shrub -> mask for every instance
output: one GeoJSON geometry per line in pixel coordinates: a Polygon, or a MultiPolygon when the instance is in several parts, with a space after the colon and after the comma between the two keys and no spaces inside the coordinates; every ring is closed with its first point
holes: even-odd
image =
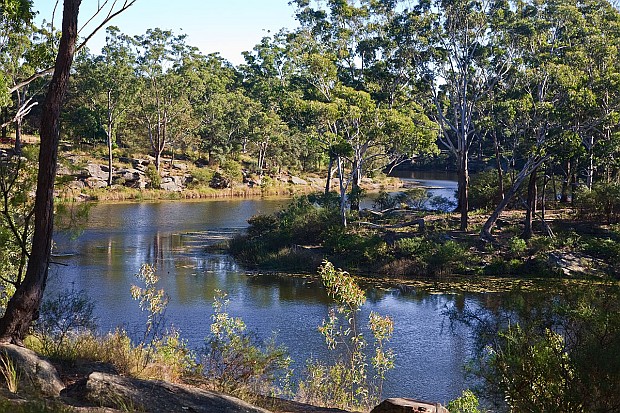
{"type": "Polygon", "coordinates": [[[151,163],[146,169],[145,174],[149,181],[150,188],[155,189],[160,189],[161,183],[161,177],[158,170],[156,169],[155,165],[151,163]]]}
{"type": "Polygon", "coordinates": [[[371,312],[368,325],[373,337],[374,352],[369,365],[366,351],[367,341],[360,329],[357,315],[366,298],[364,293],[349,274],[341,270],[336,270],[331,263],[325,261],[319,271],[328,294],[335,302],[336,306],[330,309],[328,319],[324,320],[319,330],[325,339],[328,349],[335,353],[336,360],[331,366],[318,360],[308,360],[304,378],[300,383],[298,397],[303,401],[324,406],[353,410],[366,409],[374,405],[381,397],[382,388],[386,373],[393,368],[395,355],[392,350],[386,347],[393,333],[393,322],[391,318],[371,312]]]}
{"type": "Polygon", "coordinates": [[[464,390],[461,396],[454,400],[448,403],[447,408],[450,413],[481,413],[479,409],[479,402],[477,398],[474,393],[469,390],[464,390]]]}
{"type": "Polygon", "coordinates": [[[291,373],[289,367],[291,361],[285,348],[277,345],[273,339],[263,342],[258,339],[255,334],[248,332],[246,325],[242,319],[230,316],[226,311],[229,303],[224,293],[218,292],[213,303],[214,312],[212,316],[211,333],[205,340],[206,345],[202,357],[202,373],[212,389],[236,396],[247,400],[262,394],[274,395],[282,392],[291,373]]]}
{"type": "Polygon", "coordinates": [[[212,169],[205,167],[201,168],[191,168],[190,173],[192,178],[188,185],[190,188],[194,188],[202,186],[208,186],[213,178],[214,172],[212,169]]]}
{"type": "Polygon", "coordinates": [[[54,298],[45,300],[41,307],[39,320],[34,327],[34,332],[39,339],[46,355],[53,357],[63,357],[76,351],[72,347],[76,344],[72,337],[88,332],[94,331],[97,326],[96,318],[93,316],[94,304],[84,291],[78,291],[71,289],[60,293],[54,298]]]}
{"type": "Polygon", "coordinates": [[[616,223],[620,221],[620,183],[598,183],[593,186],[592,191],[582,187],[577,193],[575,197],[575,205],[581,219],[585,219],[597,221],[603,220],[608,224],[616,223]]]}
{"type": "MultiPolygon", "coordinates": [[[[471,176],[469,187],[469,204],[472,209],[492,209],[499,203],[500,199],[497,170],[490,170],[477,173],[471,176]]],[[[504,188],[509,188],[510,184],[508,177],[504,173],[504,188]]]]}
{"type": "Polygon", "coordinates": [[[466,249],[455,241],[450,240],[442,244],[439,244],[433,252],[425,257],[428,267],[430,275],[450,275],[455,270],[465,268],[464,264],[467,258],[466,249]]]}

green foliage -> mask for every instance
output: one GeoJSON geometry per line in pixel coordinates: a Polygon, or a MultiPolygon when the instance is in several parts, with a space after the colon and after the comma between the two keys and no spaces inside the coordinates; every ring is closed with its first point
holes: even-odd
{"type": "Polygon", "coordinates": [[[145,172],[145,174],[149,181],[150,188],[155,189],[159,189],[162,183],[161,176],[159,172],[156,168],[154,164],[150,163],[152,164],[149,164],[145,172]]]}
{"type": "Polygon", "coordinates": [[[471,390],[464,390],[461,395],[461,396],[454,400],[450,401],[446,407],[450,413],[482,413],[479,409],[479,403],[478,399],[475,395],[471,390]]]}
{"type": "Polygon", "coordinates": [[[191,182],[187,185],[191,188],[201,186],[208,186],[212,179],[215,172],[212,169],[205,167],[201,168],[195,168],[191,169],[190,173],[192,177],[191,182]]]}
{"type": "Polygon", "coordinates": [[[437,242],[431,239],[424,237],[412,237],[410,238],[404,238],[396,241],[394,247],[396,256],[411,259],[414,264],[417,268],[417,273],[423,275],[449,275],[456,271],[464,269],[466,263],[469,257],[469,255],[465,247],[458,243],[452,240],[441,242],[437,242]]]}
{"type": "Polygon", "coordinates": [[[58,357],[75,352],[73,347],[77,342],[73,339],[78,335],[93,331],[97,328],[97,321],[93,314],[94,304],[84,292],[72,289],[63,291],[55,297],[44,300],[40,312],[40,317],[34,327],[34,331],[41,343],[43,352],[50,357],[58,357]]]}
{"type": "Polygon", "coordinates": [[[22,156],[10,155],[0,159],[0,283],[0,307],[3,312],[16,287],[21,283],[25,274],[33,232],[33,222],[34,200],[31,195],[36,187],[37,166],[36,162],[38,154],[36,148],[24,148],[22,156]]]}
{"type": "MultiPolygon", "coordinates": [[[[470,207],[474,209],[492,209],[499,203],[501,195],[499,192],[498,177],[497,171],[492,170],[477,173],[471,176],[469,187],[469,197],[470,207]]],[[[504,174],[504,188],[510,188],[510,183],[508,179],[504,174]]]]}
{"type": "Polygon", "coordinates": [[[522,255],[527,249],[527,245],[526,241],[518,237],[513,237],[509,239],[508,245],[509,253],[514,256],[517,257],[522,256],[522,255]]]}
{"type": "Polygon", "coordinates": [[[498,338],[501,343],[498,347],[488,349],[486,362],[490,370],[497,375],[503,389],[505,400],[513,411],[529,411],[544,412],[548,411],[567,412],[582,411],[584,400],[578,400],[571,391],[570,384],[576,375],[565,347],[564,339],[561,335],[546,329],[543,335],[531,336],[522,330],[520,326],[516,325],[498,333],[498,338]]]}
{"type": "Polygon", "coordinates": [[[227,311],[228,301],[224,293],[218,291],[213,304],[214,312],[212,316],[211,333],[205,340],[206,345],[202,358],[202,373],[212,389],[236,396],[247,400],[260,395],[280,395],[286,389],[291,372],[289,368],[291,361],[285,348],[276,345],[274,339],[263,342],[258,340],[256,336],[248,331],[246,325],[242,319],[230,316],[227,311]]]}
{"type": "Polygon", "coordinates": [[[620,288],[612,283],[601,285],[575,288],[571,287],[551,293],[542,292],[534,294],[516,291],[503,297],[492,308],[471,310],[453,311],[450,316],[464,322],[471,327],[475,334],[475,353],[472,357],[470,371],[482,385],[478,393],[484,395],[486,400],[495,404],[501,410],[532,412],[571,412],[582,411],[586,408],[595,411],[614,411],[620,400],[620,325],[619,306],[620,288]]]}
{"type": "Polygon", "coordinates": [[[163,289],[158,289],[157,286],[159,279],[153,267],[147,264],[143,264],[136,276],[137,280],[144,284],[144,288],[133,284],[130,290],[132,298],[138,301],[140,310],[147,313],[143,342],[141,343],[146,344],[158,338],[161,332],[161,328],[163,327],[165,310],[170,299],[163,289]]]}
{"type": "Polygon", "coordinates": [[[230,160],[222,163],[220,167],[222,172],[222,176],[226,179],[233,183],[237,183],[241,182],[243,177],[241,165],[238,162],[230,160]]]}
{"type": "Polygon", "coordinates": [[[394,325],[390,317],[371,312],[368,323],[369,329],[372,333],[375,350],[370,362],[370,370],[365,350],[369,343],[360,329],[357,313],[366,300],[365,294],[349,274],[341,270],[336,270],[331,263],[326,261],[318,271],[328,294],[335,302],[336,306],[330,309],[328,319],[323,321],[319,329],[335,359],[332,365],[318,360],[308,360],[303,380],[300,382],[298,398],[309,403],[345,409],[366,409],[376,404],[381,397],[382,388],[386,373],[394,367],[394,352],[385,346],[392,336],[394,325]]]}
{"type": "Polygon", "coordinates": [[[584,219],[606,222],[608,224],[620,222],[620,183],[611,182],[613,183],[600,183],[593,186],[592,190],[582,189],[576,196],[576,200],[575,204],[578,209],[579,216],[584,219]]]}
{"type": "Polygon", "coordinates": [[[289,249],[295,245],[309,245],[314,246],[322,244],[332,228],[339,226],[339,219],[337,209],[319,206],[311,201],[312,197],[302,196],[293,199],[287,207],[269,216],[259,215],[248,220],[249,225],[246,236],[238,237],[230,242],[229,249],[234,256],[245,263],[259,266],[274,262],[283,249],[289,249]]]}

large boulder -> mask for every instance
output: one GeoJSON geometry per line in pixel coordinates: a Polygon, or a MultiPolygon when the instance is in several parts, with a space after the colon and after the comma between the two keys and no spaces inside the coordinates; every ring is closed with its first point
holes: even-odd
{"type": "Polygon", "coordinates": [[[438,403],[434,403],[407,398],[390,398],[385,400],[373,409],[370,413],[449,413],[447,409],[442,406],[438,403]]]}
{"type": "Polygon", "coordinates": [[[11,344],[2,344],[0,347],[0,355],[6,355],[14,364],[17,367],[19,378],[18,390],[24,387],[30,387],[38,394],[46,396],[58,396],[65,387],[59,377],[58,373],[54,366],[46,360],[41,358],[34,352],[26,348],[11,344]]]}
{"type": "Polygon", "coordinates": [[[172,177],[166,177],[162,178],[162,183],[161,181],[160,188],[163,190],[175,192],[179,192],[182,191],[182,187],[183,177],[174,176],[172,177]]]}
{"type": "Polygon", "coordinates": [[[145,380],[124,377],[98,372],[92,372],[87,378],[76,383],[63,392],[63,396],[82,402],[87,402],[94,405],[121,409],[129,407],[134,410],[145,412],[181,412],[186,411],[198,413],[220,412],[225,413],[269,413],[269,411],[253,406],[236,398],[219,393],[161,381],[145,380]]]}
{"type": "Polygon", "coordinates": [[[88,178],[93,178],[106,181],[108,177],[108,172],[103,170],[102,165],[92,163],[88,163],[82,172],[81,176],[88,178]]]}
{"type": "Polygon", "coordinates": [[[301,178],[295,176],[291,176],[289,182],[295,185],[307,185],[308,183],[307,181],[301,178]]]}

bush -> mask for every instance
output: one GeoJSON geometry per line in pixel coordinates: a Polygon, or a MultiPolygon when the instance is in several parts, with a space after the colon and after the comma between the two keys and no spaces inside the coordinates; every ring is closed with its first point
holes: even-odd
{"type": "Polygon", "coordinates": [[[368,341],[360,331],[358,312],[366,300],[365,294],[349,274],[341,270],[336,270],[331,263],[325,261],[319,271],[328,295],[335,301],[335,308],[330,309],[328,319],[324,320],[319,330],[325,339],[328,349],[335,353],[336,361],[330,365],[318,360],[308,360],[304,378],[300,383],[298,398],[305,402],[313,404],[350,410],[365,410],[373,406],[380,400],[386,373],[394,367],[394,352],[386,346],[392,335],[394,326],[391,318],[371,312],[368,323],[368,330],[372,333],[374,354],[369,363],[366,349],[368,341]]]}
{"type": "Polygon", "coordinates": [[[476,382],[482,385],[479,393],[496,405],[498,411],[533,412],[577,412],[586,411],[617,412],[620,405],[620,288],[615,283],[588,287],[567,287],[561,291],[532,293],[515,292],[504,296],[490,308],[452,310],[451,318],[464,322],[474,333],[474,351],[469,368],[476,382]]]}
{"type": "Polygon", "coordinates": [[[34,326],[34,332],[41,342],[45,354],[51,357],[60,357],[75,352],[75,343],[74,337],[81,334],[94,331],[97,326],[96,319],[93,315],[94,305],[84,291],[78,291],[71,289],[60,293],[54,298],[45,300],[41,307],[39,320],[34,326]]]}
{"type": "Polygon", "coordinates": [[[620,222],[620,183],[598,183],[593,186],[592,191],[582,187],[575,196],[575,204],[580,218],[595,221],[604,221],[608,224],[616,223],[620,222]]]}
{"type": "Polygon", "coordinates": [[[479,409],[479,402],[477,398],[474,393],[469,390],[464,390],[460,397],[448,403],[447,408],[450,413],[481,413],[479,409]]]}
{"type": "Polygon", "coordinates": [[[274,339],[263,342],[257,338],[255,334],[248,332],[245,323],[239,318],[230,316],[227,312],[228,301],[224,293],[218,292],[213,304],[214,312],[212,316],[211,333],[205,340],[206,344],[202,358],[202,373],[212,389],[236,396],[246,400],[251,399],[259,395],[274,395],[281,394],[282,390],[287,387],[287,381],[291,372],[289,368],[291,361],[285,348],[276,345],[274,339]]]}
{"type": "Polygon", "coordinates": [[[205,167],[201,168],[191,168],[190,173],[192,178],[188,185],[190,188],[194,188],[202,186],[208,186],[212,179],[213,179],[214,173],[212,169],[205,167]]]}
{"type": "MultiPolygon", "coordinates": [[[[472,209],[492,209],[501,201],[499,190],[497,170],[490,170],[477,173],[471,176],[469,187],[469,204],[472,209]]],[[[504,173],[504,188],[510,188],[510,183],[508,177],[504,173]]]]}
{"type": "Polygon", "coordinates": [[[149,164],[145,172],[145,174],[149,181],[150,188],[155,189],[160,189],[161,183],[161,177],[158,170],[156,169],[155,165],[151,163],[152,164],[149,164]]]}

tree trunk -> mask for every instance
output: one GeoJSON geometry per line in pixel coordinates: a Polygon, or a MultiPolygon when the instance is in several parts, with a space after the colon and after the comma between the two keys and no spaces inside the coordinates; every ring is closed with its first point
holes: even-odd
{"type": "Polygon", "coordinates": [[[6,106],[2,111],[2,123],[3,125],[1,129],[1,139],[5,142],[8,138],[8,126],[4,123],[8,121],[8,109],[6,106]]]}
{"type": "Polygon", "coordinates": [[[496,162],[496,166],[498,178],[498,189],[500,197],[500,201],[504,199],[504,191],[503,174],[503,170],[501,162],[501,157],[499,145],[497,138],[497,131],[493,131],[493,136],[495,151],[496,162]]]}
{"type": "Polygon", "coordinates": [[[14,151],[17,155],[21,155],[22,143],[22,118],[17,118],[15,124],[15,134],[14,151]]]}
{"type": "Polygon", "coordinates": [[[358,161],[356,159],[353,164],[352,171],[351,193],[350,202],[350,211],[359,211],[360,207],[360,194],[361,190],[359,186],[360,178],[360,174],[358,161]]]}
{"type": "Polygon", "coordinates": [[[346,191],[346,187],[344,179],[344,172],[342,163],[342,159],[339,155],[337,158],[338,178],[339,178],[340,196],[340,211],[342,223],[345,228],[347,226],[346,211],[346,204],[347,200],[346,191]]]}
{"type": "Polygon", "coordinates": [[[521,170],[514,179],[513,183],[510,189],[506,194],[503,200],[498,205],[494,211],[484,224],[482,229],[480,235],[483,240],[492,240],[493,238],[491,231],[499,217],[510,201],[517,193],[522,183],[528,175],[537,169],[548,157],[543,157],[543,158],[536,160],[529,159],[521,170]]]}
{"type": "Polygon", "coordinates": [[[533,217],[535,216],[537,205],[537,169],[534,169],[530,175],[528,189],[528,193],[526,209],[526,215],[524,223],[524,229],[521,237],[524,239],[530,239],[533,235],[533,229],[532,225],[533,221],[533,217]]]}
{"type": "Polygon", "coordinates": [[[565,173],[565,178],[562,182],[561,192],[560,199],[560,203],[564,204],[568,203],[568,193],[570,178],[572,174],[572,168],[571,159],[567,160],[567,165],[565,173]]]}
{"type": "Polygon", "coordinates": [[[587,187],[590,191],[592,189],[594,172],[594,137],[595,136],[591,135],[587,146],[588,152],[588,164],[586,182],[587,187]]]}
{"type": "Polygon", "coordinates": [[[108,90],[107,95],[107,100],[108,104],[107,111],[107,135],[108,157],[108,169],[109,167],[108,176],[108,181],[107,179],[108,186],[112,186],[113,168],[112,164],[113,158],[112,150],[113,148],[112,134],[113,124],[113,119],[111,105],[111,90],[108,90]]]}
{"type": "Polygon", "coordinates": [[[32,243],[32,250],[24,279],[9,302],[5,314],[0,321],[0,341],[20,344],[28,331],[31,322],[37,318],[42,297],[46,284],[51,253],[51,246],[53,230],[53,220],[54,182],[56,173],[59,135],[59,120],[62,102],[66,89],[75,50],[75,45],[78,34],[77,19],[81,0],[64,0],[62,31],[54,72],[44,103],[42,112],[40,132],[41,140],[35,204],[35,225],[32,243]]]}
{"type": "Polygon", "coordinates": [[[467,150],[463,150],[461,154],[460,166],[458,175],[458,199],[460,215],[460,231],[466,231],[468,226],[468,185],[469,181],[468,164],[468,155],[467,150]]]}
{"type": "Polygon", "coordinates": [[[331,182],[334,158],[330,153],[328,168],[326,181],[325,190],[325,196],[329,195],[331,182]]]}

